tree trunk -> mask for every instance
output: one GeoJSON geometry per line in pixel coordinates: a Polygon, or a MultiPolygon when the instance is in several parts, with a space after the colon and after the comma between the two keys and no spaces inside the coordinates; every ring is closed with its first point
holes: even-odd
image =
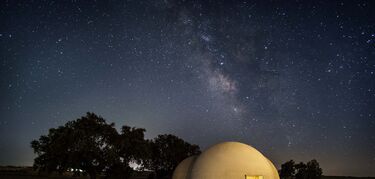
{"type": "Polygon", "coordinates": [[[94,171],[90,171],[89,174],[90,179],[97,179],[97,173],[94,171]]]}

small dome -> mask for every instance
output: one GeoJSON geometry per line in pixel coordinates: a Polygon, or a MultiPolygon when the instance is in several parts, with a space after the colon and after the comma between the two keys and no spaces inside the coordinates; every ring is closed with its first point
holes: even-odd
{"type": "Polygon", "coordinates": [[[195,161],[197,157],[198,156],[192,156],[185,159],[178,165],[174,171],[172,179],[190,179],[191,174],[191,170],[195,161]]]}
{"type": "Polygon", "coordinates": [[[172,179],[245,179],[279,179],[277,171],[273,164],[264,156],[260,152],[248,145],[237,142],[223,142],[215,145],[209,148],[197,157],[185,159],[176,169],[172,179]],[[188,174],[181,175],[185,170],[188,174]]]}

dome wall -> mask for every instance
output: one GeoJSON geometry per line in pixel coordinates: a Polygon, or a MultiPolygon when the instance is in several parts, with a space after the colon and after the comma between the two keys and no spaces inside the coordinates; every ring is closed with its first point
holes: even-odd
{"type": "Polygon", "coordinates": [[[272,169],[273,177],[271,178],[275,179],[279,179],[279,176],[278,171],[271,161],[267,159],[269,164],[272,169]]]}
{"type": "Polygon", "coordinates": [[[191,173],[192,168],[195,161],[197,157],[198,156],[192,156],[183,160],[176,168],[173,173],[172,179],[190,179],[191,173]]]}
{"type": "Polygon", "coordinates": [[[200,155],[191,159],[189,158],[182,161],[173,174],[173,179],[244,179],[245,175],[250,176],[261,176],[265,179],[279,179],[279,177],[276,169],[272,163],[258,151],[252,147],[248,145],[237,142],[224,142],[213,146],[206,150],[200,155]]]}

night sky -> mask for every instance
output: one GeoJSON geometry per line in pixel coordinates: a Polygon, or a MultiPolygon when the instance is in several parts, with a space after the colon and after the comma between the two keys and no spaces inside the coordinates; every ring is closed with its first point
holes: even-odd
{"type": "Polygon", "coordinates": [[[159,134],[171,133],[204,148],[222,141],[239,141],[252,145],[272,160],[276,166],[291,159],[305,162],[314,158],[318,160],[325,175],[375,176],[375,1],[369,1],[268,1],[182,1],[178,0],[120,1],[21,1],[5,0],[0,3],[0,150],[0,165],[32,165],[34,156],[29,142],[48,132],[49,128],[56,127],[84,115],[88,110],[100,115],[110,122],[115,122],[117,128],[126,125],[147,128],[146,137],[152,138],[159,134]]]}

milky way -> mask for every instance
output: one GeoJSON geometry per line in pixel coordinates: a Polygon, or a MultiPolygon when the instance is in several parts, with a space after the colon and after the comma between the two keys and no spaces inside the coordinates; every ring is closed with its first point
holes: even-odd
{"type": "Polygon", "coordinates": [[[58,126],[82,116],[88,111],[94,112],[120,127],[126,125],[147,128],[146,137],[152,138],[159,134],[171,133],[204,148],[221,141],[239,141],[252,145],[267,156],[279,167],[281,163],[291,159],[305,162],[314,158],[319,161],[326,175],[375,176],[375,5],[372,1],[288,2],[242,1],[155,1],[110,1],[88,2],[70,1],[24,2],[4,1],[1,6],[0,49],[1,62],[0,139],[0,165],[32,165],[34,155],[29,145],[30,141],[47,132],[49,128],[58,126]]]}

